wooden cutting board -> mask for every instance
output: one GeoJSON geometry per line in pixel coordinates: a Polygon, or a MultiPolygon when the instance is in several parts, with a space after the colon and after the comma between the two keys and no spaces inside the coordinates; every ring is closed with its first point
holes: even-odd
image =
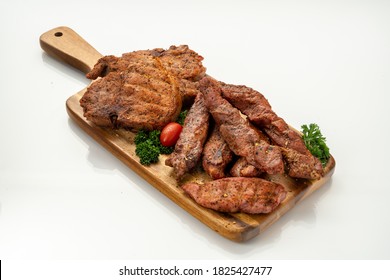
{"type": "MultiPolygon", "coordinates": [[[[217,212],[200,206],[185,194],[172,176],[172,168],[164,165],[166,156],[161,154],[159,163],[147,167],[140,164],[138,158],[135,154],[134,138],[135,134],[124,129],[108,129],[99,127],[88,121],[83,116],[83,111],[79,104],[80,99],[86,90],[84,89],[69,98],[66,102],[66,108],[70,117],[93,138],[153,186],[185,210],[215,231],[227,238],[239,242],[248,240],[260,234],[298,203],[326,183],[333,174],[335,167],[335,161],[332,156],[325,168],[325,176],[319,180],[294,179],[286,175],[275,175],[269,176],[270,180],[281,183],[288,191],[287,197],[276,210],[269,214],[250,215],[242,213],[230,214],[217,212]]],[[[89,72],[97,61],[102,55],[69,27],[58,27],[42,34],[40,38],[41,47],[49,54],[77,68],[85,73],[89,72]]],[[[185,178],[185,181],[205,182],[211,179],[199,168],[185,178]]]]}

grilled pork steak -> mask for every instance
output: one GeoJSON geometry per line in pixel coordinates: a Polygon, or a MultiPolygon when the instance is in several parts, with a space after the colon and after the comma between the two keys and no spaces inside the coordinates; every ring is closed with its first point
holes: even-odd
{"type": "Polygon", "coordinates": [[[215,179],[219,179],[225,177],[225,170],[226,166],[230,163],[233,157],[233,154],[219,132],[219,128],[215,125],[212,131],[210,136],[207,140],[203,150],[202,166],[205,171],[211,178],[215,179]]]}
{"type": "Polygon", "coordinates": [[[189,183],[182,186],[183,190],[188,194],[199,204],[207,208],[213,209],[217,211],[226,212],[243,212],[252,214],[269,213],[273,211],[285,198],[287,193],[282,185],[259,178],[231,177],[208,182],[204,185],[200,185],[195,183],[189,183]]]}
{"type": "Polygon", "coordinates": [[[218,82],[210,77],[206,76],[200,82],[200,90],[204,95],[205,99],[205,103],[209,111],[220,128],[220,133],[234,154],[245,157],[248,162],[260,170],[270,174],[283,173],[284,169],[281,152],[278,147],[270,145],[266,141],[262,140],[257,131],[251,126],[247,120],[242,117],[238,109],[234,107],[225,99],[221,95],[221,88],[218,82]]]}
{"type": "Polygon", "coordinates": [[[122,57],[108,56],[101,58],[95,66],[87,75],[89,79],[103,78],[91,84],[79,102],[83,108],[85,117],[97,125],[113,127],[122,127],[151,130],[160,129],[169,122],[176,120],[182,106],[183,98],[193,99],[198,92],[196,82],[204,75],[205,70],[201,62],[203,58],[186,46],[172,46],[168,50],[158,49],[139,51],[123,54],[122,57]]]}
{"type": "Polygon", "coordinates": [[[177,84],[174,77],[169,77],[161,70],[160,77],[148,80],[142,74],[135,72],[113,72],[91,84],[80,101],[80,104],[83,108],[85,117],[97,125],[116,128],[121,127],[150,130],[163,128],[168,123],[175,120],[180,112],[181,108],[181,96],[177,89],[177,84]]]}
{"type": "Polygon", "coordinates": [[[179,180],[188,172],[196,166],[200,159],[205,141],[207,137],[209,124],[209,113],[204,103],[203,95],[200,92],[195,99],[194,103],[188,112],[179,138],[175,146],[174,152],[169,156],[165,162],[165,164],[174,168],[174,173],[177,179],[179,180]]]}
{"type": "Polygon", "coordinates": [[[179,90],[184,100],[192,102],[198,93],[197,87],[197,83],[205,74],[206,69],[202,64],[203,57],[192,50],[186,45],[181,45],[179,46],[172,46],[166,50],[160,48],[149,50],[136,51],[124,54],[120,57],[110,56],[106,56],[100,59],[91,72],[87,74],[87,78],[92,79],[105,76],[111,72],[116,72],[131,71],[134,66],[146,76],[153,77],[157,74],[155,70],[154,62],[156,62],[160,68],[177,78],[179,90]]]}

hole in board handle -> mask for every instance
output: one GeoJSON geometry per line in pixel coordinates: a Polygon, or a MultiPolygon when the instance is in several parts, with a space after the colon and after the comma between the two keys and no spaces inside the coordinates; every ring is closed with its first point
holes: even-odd
{"type": "Polygon", "coordinates": [[[54,35],[57,37],[60,37],[64,34],[61,32],[56,32],[54,35]]]}

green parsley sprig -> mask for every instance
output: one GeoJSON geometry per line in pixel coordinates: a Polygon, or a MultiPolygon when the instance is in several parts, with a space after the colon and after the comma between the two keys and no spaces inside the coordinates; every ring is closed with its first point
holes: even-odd
{"type": "Polygon", "coordinates": [[[155,130],[149,132],[147,131],[141,130],[137,132],[135,137],[136,151],[135,149],[136,154],[140,159],[140,163],[144,165],[149,165],[157,162],[160,154],[169,154],[173,152],[174,147],[165,147],[161,145],[160,138],[161,131],[155,130]]]}
{"type": "MultiPolygon", "coordinates": [[[[174,147],[166,147],[162,145],[160,141],[160,137],[161,131],[157,130],[147,131],[139,130],[136,135],[134,141],[136,145],[136,151],[135,149],[136,154],[140,159],[140,163],[144,165],[149,165],[158,162],[159,154],[170,154],[174,151],[174,147]]],[[[184,110],[180,112],[180,113],[176,121],[178,123],[182,126],[189,110],[184,110]]]]}
{"type": "Polygon", "coordinates": [[[305,144],[309,151],[316,157],[320,160],[323,166],[325,166],[330,158],[330,154],[329,149],[326,143],[326,139],[322,134],[318,125],[312,123],[308,125],[310,126],[304,125],[301,126],[303,135],[302,137],[305,144]]]}
{"type": "Polygon", "coordinates": [[[178,123],[183,126],[184,124],[184,122],[188,112],[188,110],[184,110],[182,111],[181,111],[176,121],[178,123]]]}

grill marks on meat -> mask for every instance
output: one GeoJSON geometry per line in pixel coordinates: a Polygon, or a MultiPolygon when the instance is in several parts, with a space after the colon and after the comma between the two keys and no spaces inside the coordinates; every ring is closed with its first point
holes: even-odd
{"type": "Polygon", "coordinates": [[[177,179],[181,180],[184,175],[195,167],[202,155],[203,147],[207,137],[209,124],[209,114],[204,102],[203,94],[199,93],[195,99],[194,103],[188,112],[179,138],[175,146],[174,152],[169,156],[165,162],[165,164],[174,168],[174,173],[177,179]]]}
{"type": "Polygon", "coordinates": [[[175,120],[180,112],[181,106],[181,96],[177,89],[177,85],[174,78],[169,82],[155,78],[148,79],[139,73],[135,72],[113,72],[91,84],[80,101],[80,105],[84,108],[84,115],[87,119],[100,126],[115,127],[124,127],[136,129],[145,129],[147,130],[160,129],[169,122],[175,120]],[[154,88],[159,88],[157,92],[154,88]]]}
{"type": "Polygon", "coordinates": [[[228,101],[221,96],[221,89],[218,82],[209,77],[205,77],[200,82],[200,91],[204,94],[206,106],[219,127],[220,133],[230,148],[235,154],[246,158],[246,160],[260,170],[270,174],[283,173],[284,169],[281,152],[279,148],[271,145],[261,139],[257,131],[251,126],[247,120],[242,117],[238,109],[234,108],[228,101]]]}
{"type": "Polygon", "coordinates": [[[282,153],[286,163],[288,175],[295,178],[318,179],[323,176],[323,169],[319,160],[308,151],[300,134],[289,127],[287,123],[274,112],[265,97],[260,93],[248,87],[232,85],[221,83],[222,95],[230,102],[245,114],[252,123],[263,129],[272,141],[282,148],[282,153]]]}
{"type": "Polygon", "coordinates": [[[219,179],[225,177],[225,170],[227,166],[233,159],[233,154],[225,141],[222,137],[219,132],[219,128],[215,125],[204,147],[203,152],[202,164],[203,168],[208,175],[213,179],[219,179]]]}
{"type": "Polygon", "coordinates": [[[239,211],[251,214],[270,213],[285,199],[287,193],[282,185],[259,178],[229,177],[208,182],[203,185],[201,185],[194,183],[189,183],[182,186],[183,190],[188,194],[199,204],[207,208],[213,209],[217,211],[226,212],[239,212],[239,211]]]}
{"type": "Polygon", "coordinates": [[[91,84],[81,99],[80,104],[84,110],[84,115],[87,119],[100,126],[123,127],[135,129],[144,129],[148,130],[161,129],[168,123],[175,120],[180,112],[182,102],[181,95],[178,88],[178,81],[176,77],[172,75],[162,67],[158,61],[144,51],[141,51],[132,53],[133,63],[130,59],[126,61],[112,56],[102,58],[87,76],[94,78],[97,74],[105,76],[91,84]]]}
{"type": "Polygon", "coordinates": [[[205,73],[205,69],[202,65],[203,57],[183,45],[177,47],[172,45],[168,50],[158,49],[137,51],[123,54],[121,57],[109,56],[102,57],[87,76],[91,79],[103,78],[91,84],[79,102],[84,110],[84,115],[87,119],[100,126],[121,127],[150,130],[161,129],[168,123],[175,120],[180,112],[183,101],[193,100],[198,92],[196,83],[205,73]]]}
{"type": "Polygon", "coordinates": [[[159,66],[166,71],[177,78],[179,90],[185,102],[192,102],[198,93],[197,86],[197,82],[205,75],[206,69],[202,64],[203,57],[192,50],[186,45],[182,45],[178,46],[172,46],[167,50],[160,48],[132,52],[123,54],[122,57],[106,56],[100,59],[91,72],[87,74],[87,78],[92,79],[106,76],[108,73],[113,72],[131,71],[131,68],[137,67],[139,72],[143,70],[143,74],[154,77],[155,71],[155,68],[149,63],[154,61],[158,62],[159,66]]]}

